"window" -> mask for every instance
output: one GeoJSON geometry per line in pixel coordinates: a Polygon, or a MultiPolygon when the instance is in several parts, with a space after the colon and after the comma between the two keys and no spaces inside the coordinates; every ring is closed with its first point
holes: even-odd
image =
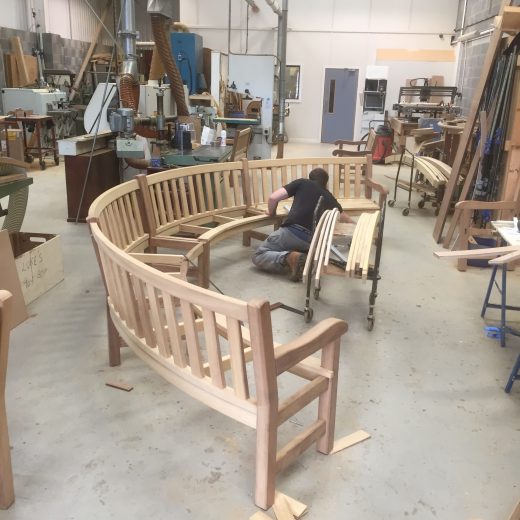
{"type": "Polygon", "coordinates": [[[300,100],[300,81],[301,83],[300,66],[298,65],[286,65],[285,88],[285,96],[286,100],[300,100]]]}

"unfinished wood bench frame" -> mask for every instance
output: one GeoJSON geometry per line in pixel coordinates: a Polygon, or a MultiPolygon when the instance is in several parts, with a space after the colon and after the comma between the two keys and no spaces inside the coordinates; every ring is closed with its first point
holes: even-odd
{"type": "Polygon", "coordinates": [[[162,272],[136,259],[112,242],[102,231],[98,222],[91,218],[89,222],[92,238],[101,267],[107,292],[108,308],[114,330],[135,353],[156,372],[181,390],[221,413],[257,430],[255,504],[267,510],[274,502],[276,475],[294,461],[302,452],[315,443],[319,452],[327,454],[333,449],[340,339],[347,329],[346,322],[333,318],[325,320],[292,341],[278,346],[273,340],[269,301],[261,300],[245,302],[213,292],[162,272]],[[277,448],[278,427],[315,399],[319,399],[317,419],[282,448],[277,448]],[[281,399],[277,378],[287,371],[309,381],[292,395],[281,399]],[[308,357],[321,350],[321,360],[308,357]]]}
{"type": "Polygon", "coordinates": [[[254,231],[257,227],[279,223],[281,216],[271,218],[263,213],[270,192],[296,178],[306,178],[313,168],[320,166],[329,171],[331,191],[347,211],[354,215],[384,209],[387,191],[371,179],[371,156],[360,158],[319,158],[225,163],[183,168],[137,178],[105,192],[91,205],[88,221],[106,289],[110,365],[119,365],[122,340],[153,369],[180,389],[220,412],[257,429],[257,449],[255,503],[267,509],[274,501],[275,476],[315,441],[320,452],[330,453],[333,442],[340,337],[347,331],[346,322],[332,318],[323,321],[297,339],[283,345],[273,341],[269,302],[265,301],[244,302],[208,291],[210,245],[235,234],[244,232],[244,243],[263,236],[254,231]],[[277,427],[317,397],[319,401],[317,421],[281,449],[277,451],[277,427]],[[284,372],[290,372],[310,381],[292,396],[281,400],[276,378],[284,372]],[[199,287],[184,280],[190,271],[198,276],[199,287]],[[181,254],[157,253],[158,248],[177,249],[181,254]],[[321,361],[308,357],[320,349],[322,353],[321,361]],[[372,201],[372,190],[379,192],[379,201],[372,201]]]}
{"type": "MultiPolygon", "coordinates": [[[[203,287],[209,287],[211,245],[236,234],[243,233],[243,245],[250,245],[252,238],[263,240],[267,235],[255,230],[260,227],[279,224],[284,216],[279,204],[280,215],[270,218],[265,213],[270,193],[297,178],[307,178],[312,168],[321,167],[328,172],[330,190],[348,214],[357,215],[366,212],[381,211],[383,224],[388,191],[372,180],[372,164],[371,155],[364,157],[322,157],[253,161],[244,160],[229,163],[211,164],[170,170],[146,176],[142,175],[133,180],[110,189],[95,200],[89,209],[89,219],[98,223],[104,234],[118,247],[137,259],[165,272],[197,276],[197,283],[203,287]],[[158,248],[170,250],[172,254],[156,254],[158,248]],[[378,194],[378,201],[372,200],[373,190],[378,194]]],[[[120,342],[107,312],[109,339],[109,358],[111,367],[120,364],[120,342]]]]}

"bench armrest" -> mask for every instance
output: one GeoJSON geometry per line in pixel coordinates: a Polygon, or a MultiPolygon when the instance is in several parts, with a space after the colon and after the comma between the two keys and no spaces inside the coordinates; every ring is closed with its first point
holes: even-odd
{"type": "Polygon", "coordinates": [[[366,179],[365,182],[366,186],[373,189],[379,193],[379,205],[381,210],[386,202],[386,201],[389,191],[384,187],[380,184],[375,182],[371,179],[366,179]]]}
{"type": "Polygon", "coordinates": [[[311,355],[339,338],[348,330],[348,326],[345,321],[334,318],[329,318],[322,321],[296,339],[280,346],[275,349],[275,358],[277,374],[278,375],[286,371],[311,355]]]}

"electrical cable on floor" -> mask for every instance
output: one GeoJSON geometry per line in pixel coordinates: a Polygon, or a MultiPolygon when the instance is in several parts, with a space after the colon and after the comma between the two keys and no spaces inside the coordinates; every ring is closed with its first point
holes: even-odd
{"type": "MultiPolygon", "coordinates": [[[[208,280],[209,282],[220,294],[225,295],[225,293],[214,283],[212,281],[209,277],[208,280]]],[[[198,266],[193,263],[185,254],[181,255],[194,267],[198,270],[198,266]]]]}
{"type": "MultiPolygon", "coordinates": [[[[109,64],[103,93],[101,106],[96,118],[97,122],[93,141],[86,172],[76,216],[75,221],[76,225],[79,221],[79,218],[85,194],[90,173],[93,155],[99,130],[99,127],[103,110],[108,98],[107,94],[108,84],[112,68],[114,57],[116,53],[116,46],[113,46],[111,57],[109,64]]],[[[119,30],[123,11],[122,6],[118,20],[117,27],[119,30]]]]}

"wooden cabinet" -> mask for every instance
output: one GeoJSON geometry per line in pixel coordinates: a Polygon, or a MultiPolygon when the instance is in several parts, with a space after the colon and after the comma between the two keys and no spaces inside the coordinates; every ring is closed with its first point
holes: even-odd
{"type": "Polygon", "coordinates": [[[90,153],[74,156],[65,156],[65,169],[68,216],[67,221],[75,222],[77,218],[79,222],[85,222],[89,207],[97,196],[120,183],[119,164],[115,151],[111,149],[100,149],[93,152],[90,170],[87,181],[85,183],[89,161],[90,153]],[[82,199],[83,189],[84,194],[82,199]]]}

